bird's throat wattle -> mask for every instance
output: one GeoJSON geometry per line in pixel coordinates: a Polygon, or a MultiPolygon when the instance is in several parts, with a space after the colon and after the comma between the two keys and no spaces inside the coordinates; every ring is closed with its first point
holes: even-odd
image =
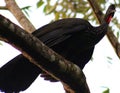
{"type": "Polygon", "coordinates": [[[108,24],[109,24],[113,16],[110,15],[110,17],[109,15],[106,21],[108,24]]]}

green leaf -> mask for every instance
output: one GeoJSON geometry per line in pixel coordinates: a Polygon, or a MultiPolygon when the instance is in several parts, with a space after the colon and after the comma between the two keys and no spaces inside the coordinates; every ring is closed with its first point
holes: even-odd
{"type": "Polygon", "coordinates": [[[120,0],[118,0],[119,2],[120,4],[120,0]]]}
{"type": "Polygon", "coordinates": [[[48,6],[45,6],[43,10],[44,13],[46,13],[47,8],[46,7],[48,6]]]}
{"type": "Polygon", "coordinates": [[[112,58],[111,57],[107,57],[108,60],[106,61],[111,64],[112,64],[112,58]]]}
{"type": "Polygon", "coordinates": [[[25,12],[28,17],[29,15],[29,14],[25,9],[24,12],[25,12]]]}
{"type": "Polygon", "coordinates": [[[58,20],[60,16],[60,14],[61,13],[57,12],[55,14],[55,20],[58,20]]]}
{"type": "Polygon", "coordinates": [[[99,0],[100,5],[101,4],[103,4],[107,1],[105,0],[99,0]]]}
{"type": "Polygon", "coordinates": [[[28,11],[30,11],[31,6],[26,6],[22,8],[21,8],[25,13],[28,17],[29,15],[28,11]]]}
{"type": "Polygon", "coordinates": [[[39,0],[37,3],[37,8],[40,8],[44,3],[44,1],[43,0],[39,0]]]}
{"type": "Polygon", "coordinates": [[[46,5],[44,8],[43,12],[47,15],[52,13],[56,8],[56,5],[52,6],[50,5],[46,5]]]}
{"type": "Polygon", "coordinates": [[[104,93],[110,93],[110,89],[108,88],[104,91],[102,92],[104,93]]]}
{"type": "Polygon", "coordinates": [[[3,45],[0,41],[0,46],[3,45]]]}
{"type": "Polygon", "coordinates": [[[107,59],[112,60],[112,58],[111,57],[107,57],[107,59]]]}
{"type": "Polygon", "coordinates": [[[24,10],[30,10],[31,6],[26,6],[20,9],[24,10]]]}
{"type": "Polygon", "coordinates": [[[119,32],[117,32],[117,39],[119,39],[119,32]]]}

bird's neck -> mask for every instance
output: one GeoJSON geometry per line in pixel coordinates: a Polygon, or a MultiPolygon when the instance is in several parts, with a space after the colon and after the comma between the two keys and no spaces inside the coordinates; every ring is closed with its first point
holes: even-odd
{"type": "Polygon", "coordinates": [[[101,25],[97,27],[97,34],[106,34],[107,29],[108,27],[108,23],[104,21],[101,25]]]}

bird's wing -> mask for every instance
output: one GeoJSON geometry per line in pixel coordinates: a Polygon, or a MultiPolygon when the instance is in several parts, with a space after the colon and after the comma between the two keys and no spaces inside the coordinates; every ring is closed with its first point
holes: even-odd
{"type": "Polygon", "coordinates": [[[87,28],[88,27],[84,24],[80,22],[85,20],[79,19],[80,20],[76,19],[78,20],[74,19],[66,19],[62,21],[60,20],[61,21],[57,21],[53,23],[47,24],[49,25],[44,26],[36,31],[32,33],[34,34],[33,35],[40,39],[41,41],[49,47],[51,47],[67,39],[73,35],[76,34],[82,35],[87,28]]]}
{"type": "Polygon", "coordinates": [[[75,27],[79,25],[80,28],[82,24],[83,25],[90,25],[91,27],[91,25],[88,21],[78,18],[65,18],[67,19],[58,20],[56,21],[43,26],[37,30],[32,33],[33,34],[35,35],[33,36],[40,37],[46,34],[47,33],[54,31],[57,29],[64,28],[71,28],[75,27]]]}

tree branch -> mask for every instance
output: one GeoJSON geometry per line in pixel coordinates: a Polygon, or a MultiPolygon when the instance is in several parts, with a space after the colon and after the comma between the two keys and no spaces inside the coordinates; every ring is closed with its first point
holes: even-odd
{"type": "Polygon", "coordinates": [[[31,23],[26,17],[16,3],[15,0],[5,0],[6,4],[6,6],[10,11],[16,18],[21,25],[26,31],[30,33],[36,30],[35,29],[35,28],[31,23]]]}
{"type": "Polygon", "coordinates": [[[7,10],[9,9],[5,6],[0,6],[0,10],[7,10]]]}
{"type": "MultiPolygon", "coordinates": [[[[107,36],[113,47],[118,57],[120,58],[120,44],[118,40],[114,34],[113,31],[110,30],[110,27],[107,32],[107,36]]],[[[98,5],[96,0],[88,0],[97,18],[100,24],[103,22],[103,14],[101,10],[100,12],[100,8],[99,5],[98,5]]]]}
{"type": "MultiPolygon", "coordinates": [[[[23,27],[24,29],[25,27],[25,31],[26,30],[30,33],[34,31],[35,29],[33,26],[25,16],[22,12],[18,6],[15,2],[14,0],[5,0],[6,4],[6,5],[8,8],[16,18],[18,21],[23,27]]],[[[64,87],[66,92],[69,93],[67,92],[72,93],[74,92],[68,87],[70,86],[68,86],[64,83],[62,83],[64,87]]],[[[87,89],[88,87],[86,83],[85,82],[87,89]]],[[[46,33],[46,32],[45,31],[45,33],[46,33]]],[[[89,90],[90,89],[88,89],[88,90],[89,90]]]]}
{"type": "Polygon", "coordinates": [[[0,39],[12,45],[21,51],[23,55],[29,59],[30,61],[31,62],[47,73],[51,75],[53,77],[63,82],[69,86],[74,92],[72,93],[90,93],[86,81],[85,77],[83,73],[78,66],[64,59],[64,58],[53,51],[46,46],[38,39],[31,34],[29,34],[19,27],[4,17],[0,15],[0,39]]]}

